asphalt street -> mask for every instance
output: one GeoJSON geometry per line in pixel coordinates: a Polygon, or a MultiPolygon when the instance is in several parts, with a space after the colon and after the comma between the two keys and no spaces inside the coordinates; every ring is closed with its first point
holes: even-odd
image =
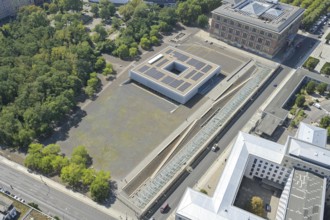
{"type": "Polygon", "coordinates": [[[279,84],[286,76],[292,69],[288,67],[284,66],[283,70],[276,76],[273,80],[265,89],[254,101],[246,110],[245,108],[243,112],[240,117],[235,118],[233,122],[228,126],[226,133],[222,132],[222,136],[217,144],[221,149],[217,152],[210,151],[204,158],[195,168],[184,180],[174,191],[171,195],[168,196],[166,200],[169,204],[171,208],[168,212],[164,214],[160,213],[159,208],[153,216],[155,219],[159,220],[163,219],[164,220],[168,218],[176,208],[183,194],[187,187],[193,187],[199,179],[207,170],[217,158],[221,153],[230,143],[236,136],[237,134],[250,119],[257,110],[261,106],[274,90],[274,84],[279,84]]]}
{"type": "Polygon", "coordinates": [[[103,212],[92,207],[62,192],[50,187],[42,181],[42,177],[40,175],[41,181],[37,181],[34,179],[4,164],[1,164],[0,169],[1,177],[0,182],[0,186],[6,190],[7,190],[19,197],[24,199],[27,203],[29,202],[33,202],[39,205],[39,208],[49,215],[53,216],[57,216],[64,220],[91,220],[95,219],[102,220],[116,220],[103,212]],[[13,189],[9,186],[12,185],[13,189]]]}

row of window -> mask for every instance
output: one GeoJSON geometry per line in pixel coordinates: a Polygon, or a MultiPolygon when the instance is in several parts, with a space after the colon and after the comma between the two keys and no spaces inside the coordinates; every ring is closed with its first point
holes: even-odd
{"type": "MultiPolygon", "coordinates": [[[[250,38],[248,39],[252,41],[258,40],[256,41],[260,44],[265,44],[266,46],[270,46],[271,42],[269,40],[265,40],[262,38],[258,37],[254,35],[249,35],[245,32],[241,32],[240,30],[234,30],[233,28],[229,28],[225,26],[221,26],[221,30],[225,32],[227,31],[229,34],[233,34],[237,36],[241,36],[242,38],[246,39],[250,38]]],[[[218,24],[216,24],[216,29],[218,25],[218,29],[219,28],[218,24]]]]}
{"type": "MultiPolygon", "coordinates": [[[[273,181],[277,178],[275,178],[276,176],[274,173],[271,177],[268,172],[266,176],[264,173],[261,173],[260,176],[261,178],[265,178],[270,180],[273,181]]],[[[281,178],[281,176],[278,176],[276,182],[279,183],[281,178]]],[[[287,177],[282,180],[285,182],[286,182],[288,177],[286,176],[287,177]]],[[[255,174],[257,176],[259,176],[259,174],[257,171],[255,174]]],[[[250,172],[249,175],[252,176],[253,174],[254,173],[250,172]]]]}
{"type": "MultiPolygon", "coordinates": [[[[234,37],[233,35],[229,34],[227,35],[226,33],[222,32],[220,35],[220,36],[229,40],[233,42],[239,43],[240,44],[245,45],[251,48],[256,48],[254,49],[260,50],[262,49],[262,45],[258,44],[254,44],[256,43],[252,41],[248,41],[244,39],[242,39],[239,37],[234,37]]],[[[267,52],[269,48],[265,47],[263,47],[263,50],[266,51],[267,49],[267,52]]]]}
{"type": "MultiPolygon", "coordinates": [[[[314,169],[310,167],[306,168],[308,167],[305,165],[301,165],[300,163],[296,163],[292,162],[291,163],[292,166],[296,166],[300,168],[307,169],[305,170],[309,169],[307,170],[312,171],[316,173],[319,173],[319,170],[317,169],[312,170],[314,169]]],[[[321,175],[325,175],[325,174],[324,172],[320,172],[321,175]]],[[[285,160],[285,162],[288,162],[288,160],[285,160]]],[[[286,166],[286,164],[283,165],[286,166]]]]}
{"type": "Polygon", "coordinates": [[[264,30],[260,30],[254,27],[248,26],[250,25],[245,25],[236,21],[234,21],[230,19],[224,18],[222,20],[220,16],[217,16],[217,21],[222,21],[222,22],[238,28],[243,29],[247,31],[250,31],[254,33],[260,33],[258,34],[263,35],[272,38],[272,37],[276,38],[276,35],[271,34],[273,33],[265,32],[264,30]]]}

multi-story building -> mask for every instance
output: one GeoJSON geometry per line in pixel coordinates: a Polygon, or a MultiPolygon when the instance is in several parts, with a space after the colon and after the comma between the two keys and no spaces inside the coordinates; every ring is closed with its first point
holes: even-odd
{"type": "Polygon", "coordinates": [[[330,150],[326,148],[327,133],[324,129],[301,123],[295,137],[288,137],[286,144],[282,145],[265,139],[241,132],[239,133],[218,184],[212,197],[206,195],[188,188],[183,196],[176,212],[176,220],[192,220],[197,219],[220,220],[239,219],[262,220],[263,218],[253,214],[235,205],[236,198],[240,195],[240,186],[244,178],[248,179],[256,182],[253,184],[263,184],[270,187],[276,187],[280,192],[274,212],[274,219],[317,219],[322,220],[324,215],[325,205],[329,206],[330,202],[330,190],[328,190],[330,185],[330,150]]]}
{"type": "Polygon", "coordinates": [[[182,104],[187,102],[202,89],[204,85],[206,85],[208,81],[220,73],[220,66],[198,57],[173,47],[167,47],[155,56],[149,60],[147,60],[130,70],[129,75],[131,79],[165,96],[182,104]]]}
{"type": "Polygon", "coordinates": [[[0,0],[0,19],[2,19],[11,16],[15,16],[20,7],[32,4],[34,4],[34,0],[0,0]]]}
{"type": "Polygon", "coordinates": [[[210,34],[211,36],[228,43],[260,54],[264,56],[272,58],[283,46],[291,44],[299,28],[303,15],[304,9],[298,7],[280,3],[275,0],[225,0],[221,6],[212,12],[212,20],[210,30],[210,34]]]}

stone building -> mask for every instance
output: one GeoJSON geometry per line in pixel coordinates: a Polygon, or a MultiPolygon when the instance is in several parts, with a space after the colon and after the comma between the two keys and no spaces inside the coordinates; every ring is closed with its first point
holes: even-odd
{"type": "Polygon", "coordinates": [[[297,7],[277,2],[277,0],[225,0],[222,6],[216,9],[212,13],[212,19],[210,31],[211,36],[228,43],[254,52],[270,58],[274,57],[276,53],[284,47],[291,44],[299,28],[303,15],[304,9],[297,7]]]}

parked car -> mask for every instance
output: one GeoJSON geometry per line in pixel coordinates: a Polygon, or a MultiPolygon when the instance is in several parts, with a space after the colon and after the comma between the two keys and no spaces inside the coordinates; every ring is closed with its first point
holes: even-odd
{"type": "Polygon", "coordinates": [[[265,205],[265,209],[267,212],[271,212],[271,206],[268,204],[265,205]]]}
{"type": "Polygon", "coordinates": [[[168,210],[170,208],[168,203],[166,202],[161,206],[160,211],[162,213],[166,213],[168,210]]]}
{"type": "Polygon", "coordinates": [[[5,194],[10,195],[12,194],[7,190],[6,189],[5,194]]]}
{"type": "Polygon", "coordinates": [[[218,144],[215,144],[213,145],[211,150],[214,152],[215,152],[219,149],[218,144]]]}

